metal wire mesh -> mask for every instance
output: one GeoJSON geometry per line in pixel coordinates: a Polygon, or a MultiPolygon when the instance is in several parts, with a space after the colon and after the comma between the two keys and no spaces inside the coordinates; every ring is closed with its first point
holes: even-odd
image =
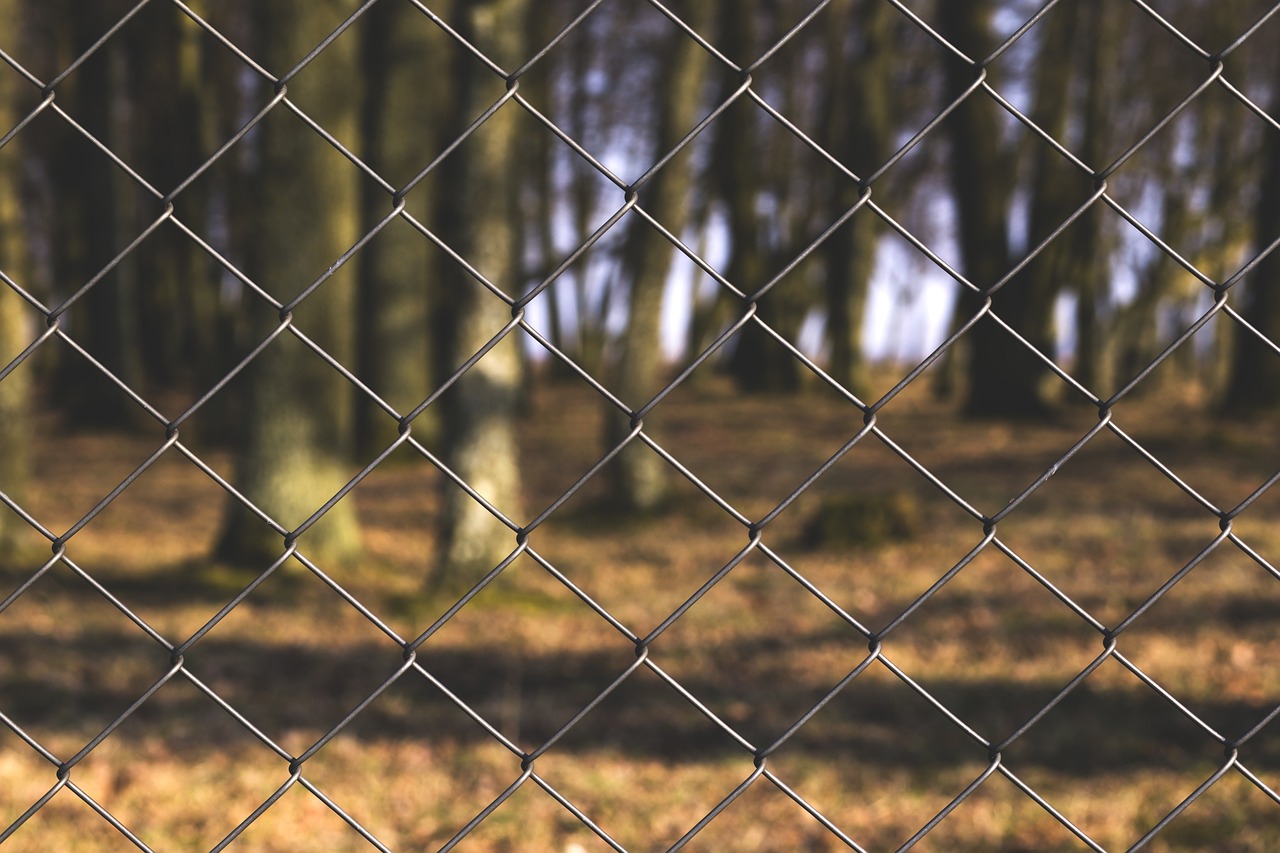
{"type": "Polygon", "coordinates": [[[594,0],[519,65],[503,66],[424,3],[411,0],[415,9],[506,86],[502,94],[409,182],[399,186],[373,170],[290,97],[290,83],[381,0],[363,3],[291,69],[266,68],[184,0],[142,0],[56,75],[42,80],[5,52],[0,58],[43,97],[0,138],[1,149],[39,117],[55,117],[92,144],[154,202],[155,218],[94,276],[57,303],[45,304],[26,283],[0,270],[5,285],[41,315],[46,324],[0,372],[0,382],[44,348],[59,342],[90,362],[154,422],[155,450],[66,530],[51,529],[6,493],[0,499],[52,545],[52,555],[0,601],[0,617],[56,567],[76,574],[170,657],[168,666],[109,723],[70,754],[52,750],[0,708],[0,724],[50,765],[47,791],[21,807],[0,834],[0,843],[16,834],[59,797],[75,796],[139,850],[152,847],[76,781],[80,765],[168,683],[185,680],[278,758],[278,786],[212,849],[228,848],[293,789],[304,789],[375,849],[390,848],[307,775],[310,761],[402,679],[421,680],[434,686],[512,758],[507,786],[444,844],[446,851],[465,841],[522,789],[535,785],[612,850],[625,850],[603,824],[539,773],[539,763],[637,672],[647,669],[735,744],[742,779],[669,846],[675,850],[689,843],[753,786],[772,786],[803,809],[830,842],[863,851],[857,835],[791,787],[770,760],[829,703],[874,668],[889,674],[934,709],[939,725],[954,725],[986,759],[980,773],[901,846],[913,847],[998,776],[1015,786],[1087,849],[1104,850],[1071,816],[1071,810],[1018,775],[1005,761],[1010,749],[1108,662],[1119,664],[1222,750],[1214,771],[1175,806],[1131,841],[1133,850],[1156,838],[1224,778],[1242,778],[1277,805],[1280,797],[1251,766],[1250,747],[1280,711],[1280,704],[1244,732],[1220,732],[1124,653],[1124,634],[1218,548],[1236,549],[1278,580],[1280,572],[1235,530],[1235,521],[1280,479],[1278,472],[1232,507],[1207,500],[1119,421],[1114,408],[1212,321],[1224,317],[1280,354],[1280,348],[1251,326],[1232,303],[1236,287],[1276,245],[1272,243],[1224,281],[1201,271],[1111,194],[1108,180],[1207,91],[1224,92],[1272,128],[1280,124],[1227,76],[1225,62],[1278,10],[1275,5],[1220,52],[1207,51],[1144,0],[1131,0],[1133,7],[1172,37],[1197,72],[1199,82],[1111,162],[1090,162],[1016,106],[1017,96],[993,86],[987,70],[1064,0],[1051,0],[1020,23],[989,56],[966,56],[906,1],[884,0],[941,51],[971,70],[969,83],[868,175],[857,174],[770,103],[757,86],[758,69],[802,33],[821,26],[828,2],[816,2],[765,52],[741,66],[662,3],[646,1],[740,83],[637,179],[628,181],[526,97],[521,83],[556,46],[586,26],[608,0],[594,0]],[[1097,410],[1097,422],[1000,511],[986,513],[898,443],[879,415],[985,318],[999,324],[1079,398],[1097,410]],[[1000,292],[1084,213],[1106,206],[1203,285],[1209,306],[1168,340],[1167,347],[1109,396],[1100,396],[1001,318],[1000,292]],[[237,148],[272,113],[292,113],[387,197],[389,212],[296,297],[282,303],[176,215],[173,201],[237,148]],[[993,98],[1012,119],[1068,161],[1095,188],[1085,201],[997,281],[971,280],[881,205],[880,180],[921,146],[941,145],[939,127],[964,101],[993,98]],[[1220,533],[1118,622],[1108,622],[1058,587],[998,531],[1074,455],[1108,433],[1220,523],[1220,533]],[[856,202],[768,281],[730,281],[674,228],[646,213],[640,192],[734,104],[750,103],[859,189],[856,202]],[[403,412],[386,402],[295,319],[295,312],[385,228],[398,220],[438,246],[510,311],[510,320],[421,403],[403,412]],[[226,471],[183,441],[182,429],[266,350],[289,336],[323,361],[398,426],[398,436],[296,527],[282,523],[238,492],[226,471]],[[818,360],[760,315],[760,301],[816,251],[835,229],[857,213],[870,213],[976,299],[944,341],[875,400],[863,400],[827,374],[818,360]],[[847,404],[854,428],[841,447],[768,512],[750,515],[717,493],[646,428],[646,418],[748,327],[758,328],[847,404]],[[396,452],[410,447],[510,530],[511,553],[416,636],[403,635],[306,555],[306,532],[396,452]],[[891,637],[981,554],[1000,551],[1097,635],[1099,652],[1008,735],[987,733],[893,662],[891,637]],[[630,422],[630,431],[567,489],[524,523],[492,504],[415,435],[414,422],[497,346],[527,338],[630,422]],[[865,625],[789,562],[770,537],[770,525],[855,448],[878,441],[970,518],[977,544],[877,631],[865,625]],[[274,87],[275,96],[174,187],[158,186],[81,125],[58,102],[59,87],[147,6],[169,6],[234,55],[243,74],[274,87]],[[763,558],[789,576],[867,643],[865,655],[776,738],[757,743],[666,667],[654,644],[747,558],[763,558]],[[450,690],[424,658],[431,641],[517,560],[533,560],[636,651],[634,660],[536,747],[521,746],[480,708],[450,690]],[[489,280],[410,212],[404,199],[503,110],[518,110],[562,142],[612,187],[615,209],[593,233],[532,286],[489,280]],[[161,226],[177,228],[258,299],[273,325],[234,366],[175,416],[98,362],[62,321],[64,316],[161,226]],[[647,400],[626,400],[560,348],[528,317],[527,308],[625,218],[641,217],[736,301],[735,314],[711,345],[688,358],[668,383],[647,400]],[[539,547],[539,530],[629,445],[644,445],[740,527],[746,543],[691,595],[644,634],[599,603],[539,547]],[[336,724],[302,751],[290,752],[188,663],[188,655],[283,565],[299,562],[389,640],[389,653],[365,665],[390,673],[336,724]],[[76,558],[76,537],[159,460],[179,453],[279,534],[281,554],[191,634],[160,630],[76,558]]]}

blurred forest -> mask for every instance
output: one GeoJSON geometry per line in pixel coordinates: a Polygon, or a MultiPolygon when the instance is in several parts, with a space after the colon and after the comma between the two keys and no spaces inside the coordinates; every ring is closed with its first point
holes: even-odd
{"type": "MultiPolygon", "coordinates": [[[[0,133],[0,356],[0,491],[15,493],[33,412],[55,411],[80,429],[155,426],[135,395],[174,416],[219,388],[180,425],[238,450],[234,486],[290,532],[308,519],[349,473],[410,432],[507,517],[521,521],[516,425],[529,377],[587,374],[614,393],[600,455],[629,440],[610,468],[612,498],[629,512],[661,506],[668,465],[634,437],[634,417],[677,371],[721,339],[707,363],[746,393],[785,393],[822,380],[791,351],[796,345],[836,384],[864,396],[873,360],[935,347],[920,318],[935,317],[957,337],[932,372],[935,391],[976,417],[1038,418],[1083,399],[1025,347],[1029,344],[1105,402],[1205,315],[1212,320],[1172,356],[1177,382],[1200,390],[1204,404],[1228,416],[1280,408],[1280,255],[1267,255],[1280,230],[1280,84],[1275,9],[1261,0],[1181,0],[1149,3],[1061,0],[979,71],[959,54],[982,60],[1036,15],[1039,4],[1015,0],[831,0],[686,0],[661,6],[640,0],[379,0],[315,53],[360,5],[352,0],[0,1],[0,133]],[[867,346],[868,322],[897,324],[887,354],[867,346]],[[676,353],[663,335],[674,317],[684,342],[676,353]],[[363,388],[336,372],[307,342],[347,368],[363,388]],[[500,337],[455,383],[454,371],[500,337]],[[262,347],[225,390],[218,383],[262,347]]],[[[490,536],[491,513],[455,488],[445,510],[443,566],[493,568],[514,540],[490,536]]],[[[281,552],[281,532],[233,499],[219,550],[229,560],[266,560],[281,552]]],[[[341,501],[305,533],[306,553],[346,557],[359,547],[353,502],[341,501]]]]}

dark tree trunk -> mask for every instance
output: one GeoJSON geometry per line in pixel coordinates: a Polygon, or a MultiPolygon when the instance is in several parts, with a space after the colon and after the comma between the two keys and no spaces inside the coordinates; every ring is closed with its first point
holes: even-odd
{"type": "MultiPolygon", "coordinates": [[[[75,147],[59,157],[54,177],[60,242],[55,275],[56,299],[66,298],[91,280],[141,231],[132,199],[143,192],[98,150],[86,151],[87,142],[74,137],[75,147]]],[[[132,257],[125,259],[78,299],[63,318],[70,336],[116,377],[136,388],[140,378],[135,307],[136,264],[132,257]]],[[[92,60],[94,72],[75,75],[58,91],[68,108],[86,130],[128,162],[134,159],[130,140],[119,125],[128,84],[123,44],[109,41],[92,60]]],[[[101,371],[77,353],[65,352],[59,363],[59,403],[71,420],[81,427],[114,427],[132,424],[141,412],[101,371]]],[[[81,55],[108,27],[110,22],[101,8],[76,6],[62,11],[70,57],[81,55]]]]}
{"type": "MultiPolygon", "coordinates": [[[[1280,411],[1280,356],[1272,349],[1280,340],[1280,249],[1268,254],[1251,272],[1244,284],[1244,293],[1233,293],[1230,300],[1246,321],[1271,342],[1271,347],[1247,329],[1236,329],[1232,369],[1222,407],[1229,414],[1280,411]]],[[[1264,169],[1255,216],[1255,232],[1261,249],[1280,234],[1280,135],[1270,131],[1265,148],[1264,169]]],[[[1271,114],[1275,115],[1280,108],[1280,87],[1273,91],[1271,114]]]]}
{"type": "MultiPolygon", "coordinates": [[[[455,151],[443,168],[439,213],[441,234],[456,251],[509,296],[520,290],[517,122],[523,108],[509,101],[486,121],[479,131],[455,151]]],[[[525,370],[517,341],[511,337],[486,353],[442,400],[446,460],[454,472],[509,518],[518,518],[522,506],[516,424],[525,370]]],[[[445,588],[465,588],[501,562],[516,546],[515,536],[474,499],[451,483],[444,484],[440,553],[432,581],[445,588]]],[[[451,260],[442,256],[441,280],[457,284],[441,306],[438,324],[448,342],[448,364],[459,365],[479,350],[511,320],[511,307],[470,278],[451,260]]],[[[491,0],[470,4],[460,22],[466,34],[491,48],[495,60],[514,67],[523,60],[525,0],[491,0]]],[[[477,69],[463,56],[456,74],[454,128],[464,126],[491,105],[493,88],[483,86],[477,69]]]]}
{"type": "MultiPolygon", "coordinates": [[[[774,270],[781,269],[790,258],[767,238],[756,206],[763,193],[781,183],[769,170],[775,166],[774,152],[769,151],[759,123],[766,120],[751,99],[744,97],[722,114],[716,125],[713,179],[717,196],[722,200],[729,230],[730,254],[724,273],[729,282],[749,296],[765,285],[774,270]]],[[[756,317],[740,329],[731,343],[726,369],[738,389],[747,393],[787,392],[797,389],[801,364],[759,323],[763,323],[792,342],[808,307],[810,295],[802,279],[810,267],[798,269],[756,301],[756,317]]],[[[731,1],[720,3],[720,22],[728,52],[740,65],[748,65],[761,50],[756,33],[755,10],[745,14],[739,5],[731,1]]],[[[780,217],[795,217],[796,211],[792,207],[779,212],[780,217]]],[[[734,307],[739,312],[747,307],[740,303],[734,307]]],[[[785,225],[779,224],[777,230],[786,231],[785,225]]],[[[720,97],[729,95],[727,87],[720,97]]]]}
{"type": "MultiPolygon", "coordinates": [[[[964,270],[969,281],[983,290],[998,282],[1012,265],[1008,219],[1013,167],[1000,145],[999,105],[978,89],[957,108],[949,120],[951,182],[956,203],[964,270]]],[[[982,318],[968,333],[968,388],[964,407],[970,415],[996,417],[1042,417],[1048,410],[1040,390],[1046,367],[1028,348],[988,315],[982,318]]],[[[1041,352],[1052,353],[1052,312],[1062,274],[1056,255],[1065,249],[1055,243],[993,295],[992,311],[1041,352]]],[[[1069,215],[1073,207],[1071,175],[1056,153],[1040,140],[1034,140],[1028,252],[1069,215]]],[[[1036,100],[1032,118],[1051,135],[1061,139],[1066,114],[1070,64],[1067,60],[1071,39],[1052,39],[1043,47],[1047,57],[1039,63],[1034,83],[1036,100]]],[[[993,45],[990,28],[993,6],[986,1],[942,4],[943,31],[974,58],[983,58],[993,45]]],[[[948,76],[948,97],[957,99],[972,82],[977,70],[963,68],[948,76]]],[[[981,299],[966,290],[957,309],[967,318],[981,307],[981,299]]]]}
{"type": "MultiPolygon", "coordinates": [[[[828,89],[825,110],[828,138],[832,139],[845,165],[864,177],[872,173],[889,156],[892,130],[891,118],[892,74],[895,46],[892,40],[893,8],[886,3],[847,0],[832,6],[828,47],[829,61],[835,66],[828,89]],[[848,33],[857,34],[852,44],[848,44],[848,33]]],[[[877,244],[874,214],[864,207],[822,246],[825,280],[829,374],[859,396],[867,392],[868,381],[862,330],[867,295],[874,264],[877,244]]],[[[857,186],[840,185],[831,206],[833,216],[838,216],[856,203],[861,191],[857,186]]]]}
{"type": "MultiPolygon", "coordinates": [[[[219,304],[218,272],[211,258],[174,225],[166,224],[148,239],[143,250],[136,253],[136,305],[127,308],[136,314],[141,371],[150,381],[167,387],[192,381],[199,391],[213,385],[231,366],[224,336],[226,322],[219,304]]],[[[128,55],[133,104],[127,132],[138,137],[136,164],[140,164],[151,183],[164,194],[177,188],[220,142],[213,132],[212,102],[202,98],[204,52],[200,28],[182,14],[143,17],[147,25],[124,30],[119,36],[128,55]],[[169,81],[153,90],[140,89],[149,79],[169,81]]],[[[174,198],[175,217],[198,234],[208,234],[209,191],[207,182],[197,180],[174,198]]],[[[141,211],[144,218],[160,213],[158,203],[141,211]]]]}
{"type": "MultiPolygon", "coordinates": [[[[430,83],[444,78],[443,68],[423,14],[408,4],[381,3],[372,7],[362,19],[362,63],[366,87],[362,125],[369,166],[399,190],[428,164],[438,150],[439,102],[430,83]]],[[[392,221],[362,250],[357,259],[360,273],[358,374],[381,396],[402,414],[411,411],[432,391],[433,361],[428,342],[431,308],[428,239],[404,221],[392,221]]],[[[358,408],[357,444],[365,454],[380,450],[395,431],[384,413],[371,405],[358,408]]],[[[393,208],[392,196],[371,182],[364,184],[364,221],[371,224],[385,217],[393,208]]],[[[431,407],[413,421],[414,434],[431,444],[439,434],[438,411],[431,407]]],[[[427,222],[424,187],[406,197],[407,208],[419,222],[427,222]]]]}
{"type": "MultiPolygon", "coordinates": [[[[237,459],[236,482],[243,494],[290,531],[323,505],[351,474],[352,388],[340,375],[286,331],[261,354],[249,370],[244,444],[237,459]]],[[[253,181],[256,216],[246,236],[251,268],[276,298],[287,302],[314,280],[358,238],[359,196],[356,171],[282,107],[259,126],[259,170],[253,181]],[[307,216],[306,227],[298,227],[298,216],[307,216]]],[[[349,73],[357,59],[354,38],[338,39],[327,48],[322,61],[291,85],[313,95],[307,102],[311,116],[339,139],[355,137],[357,77],[349,73]]],[[[316,0],[273,0],[255,8],[262,37],[263,66],[280,75],[329,34],[331,15],[317,14],[316,0]]],[[[350,363],[354,355],[354,295],[351,277],[339,275],[324,282],[297,310],[302,330],[340,362],[350,363]]],[[[222,559],[259,566],[284,552],[283,538],[233,499],[217,550],[222,559]]],[[[334,560],[354,557],[361,545],[353,500],[340,502],[299,539],[299,549],[313,559],[334,560]]],[[[276,310],[252,297],[244,309],[252,315],[260,337],[277,324],[276,310]]],[[[343,4],[325,0],[323,11],[338,15],[343,4]]]]}
{"type": "MultiPolygon", "coordinates": [[[[979,90],[957,107],[946,125],[950,147],[949,174],[956,205],[963,270],[967,279],[980,289],[996,284],[1009,267],[1007,219],[1008,181],[1001,179],[1009,164],[999,146],[1000,132],[996,105],[979,90]]],[[[1024,388],[1028,377],[1016,365],[1026,357],[1025,350],[986,317],[969,331],[964,343],[971,386],[965,405],[970,412],[998,414],[1028,402],[1007,397],[998,379],[1009,378],[1011,387],[1024,388]]],[[[971,56],[981,59],[991,46],[990,21],[993,11],[991,0],[966,3],[943,3],[940,8],[943,32],[971,56]]],[[[978,72],[973,68],[958,68],[946,78],[948,101],[953,101],[963,94],[978,72]]],[[[966,288],[962,293],[956,309],[958,318],[966,319],[979,309],[983,301],[966,288]]]]}
{"type": "MultiPolygon", "coordinates": [[[[621,353],[613,373],[612,391],[636,411],[657,391],[662,371],[661,324],[664,293],[675,247],[654,248],[657,243],[652,226],[636,217],[631,223],[622,252],[623,273],[631,281],[627,321],[621,344],[621,353]]],[[[697,123],[701,101],[699,95],[707,54],[698,44],[680,33],[672,54],[666,58],[659,74],[655,143],[658,157],[663,156],[697,123]]],[[[634,440],[615,459],[609,469],[611,496],[618,507],[649,512],[661,506],[667,491],[667,464],[638,440],[634,440]]],[[[686,150],[666,163],[639,191],[639,205],[670,232],[679,237],[686,225],[691,203],[692,159],[686,150]]],[[[605,417],[605,443],[612,448],[629,433],[629,422],[614,410],[605,417]]],[[[695,11],[687,22],[697,30],[706,30],[708,4],[695,11]]]]}

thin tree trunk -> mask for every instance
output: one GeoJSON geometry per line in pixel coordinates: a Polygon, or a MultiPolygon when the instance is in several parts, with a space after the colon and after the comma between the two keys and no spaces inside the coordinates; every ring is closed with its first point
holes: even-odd
{"type": "MultiPolygon", "coordinates": [[[[573,304],[576,317],[576,348],[578,364],[592,376],[600,377],[604,366],[605,327],[612,283],[606,281],[600,285],[606,289],[598,303],[601,311],[592,311],[591,284],[585,260],[569,273],[573,276],[573,304]]],[[[590,50],[583,48],[575,54],[571,71],[573,90],[567,109],[565,128],[572,139],[585,141],[591,126],[593,109],[598,110],[585,80],[591,71],[593,58],[590,50]]],[[[570,178],[569,200],[576,235],[581,242],[591,233],[596,197],[596,185],[590,177],[573,171],[570,178]]]]}
{"type": "MultiPolygon", "coordinates": [[[[945,126],[950,146],[949,176],[955,202],[964,275],[975,287],[984,288],[997,282],[1008,268],[1007,191],[1003,173],[1009,164],[998,144],[1000,137],[995,105],[982,91],[975,91],[954,111],[945,126]]],[[[949,356],[956,359],[958,353],[964,358],[973,388],[969,388],[965,407],[970,411],[992,411],[1002,404],[999,387],[987,379],[1004,370],[1011,355],[1016,359],[1022,354],[1010,352],[1006,333],[984,317],[949,356]]],[[[939,9],[943,33],[977,59],[991,48],[990,21],[994,9],[990,0],[977,0],[967,3],[943,3],[939,9]]],[[[969,86],[977,71],[966,67],[946,76],[946,96],[949,102],[959,98],[969,86]]],[[[968,319],[981,305],[981,300],[965,287],[955,308],[957,325],[968,319]]]]}
{"type": "MultiPolygon", "coordinates": [[[[522,188],[526,209],[533,213],[529,237],[536,251],[536,264],[526,270],[531,283],[538,282],[555,269],[563,259],[556,246],[556,235],[564,225],[559,216],[563,203],[557,171],[556,153],[561,144],[553,134],[539,131],[526,136],[519,150],[521,174],[526,177],[522,188]]],[[[546,57],[533,75],[522,83],[522,92],[546,114],[563,126],[565,116],[558,102],[558,90],[568,85],[568,72],[558,64],[562,59],[557,55],[546,57]]],[[[562,311],[563,289],[569,285],[569,276],[562,276],[541,293],[537,301],[546,313],[546,336],[556,349],[571,356],[577,347],[566,340],[562,311]]],[[[533,42],[542,45],[553,37],[559,24],[555,15],[546,14],[548,5],[538,6],[529,3],[527,29],[533,42]]],[[[559,378],[572,376],[572,369],[558,358],[548,356],[543,368],[549,376],[559,378]]]]}
{"type": "MultiPolygon", "coordinates": [[[[1032,345],[1049,357],[1054,357],[1054,306],[1066,279],[1087,260],[1075,253],[1078,248],[1092,252],[1091,240],[1084,234],[1090,223],[1079,220],[1052,242],[1001,291],[995,302],[997,312],[1032,345]]],[[[1028,254],[1064,222],[1087,197],[1088,179],[1047,144],[1035,139],[1032,144],[1028,242],[1022,251],[1028,254]]],[[[1034,78],[1035,102],[1031,116],[1036,125],[1057,141],[1065,139],[1074,71],[1080,4],[1064,9],[1064,27],[1042,46],[1034,78]]],[[[1005,397],[1013,397],[1011,415],[1047,413],[1043,384],[1048,372],[1039,359],[1021,344],[1016,342],[1019,363],[1015,374],[1020,380],[1019,384],[1002,389],[1005,397]]]]}
{"type": "MultiPolygon", "coordinates": [[[[1105,211],[1096,205],[1077,221],[1069,253],[1069,264],[1077,296],[1074,322],[1076,331],[1074,376],[1083,385],[1098,394],[1108,394],[1114,382],[1114,354],[1103,333],[1103,314],[1107,304],[1107,242],[1104,238],[1105,211]]],[[[1091,2],[1072,12],[1080,18],[1079,28],[1092,33],[1092,37],[1081,41],[1079,64],[1086,76],[1082,119],[1084,126],[1079,154],[1084,162],[1095,169],[1102,168],[1108,134],[1104,82],[1109,71],[1105,59],[1115,42],[1115,19],[1100,2],[1091,2]]]]}

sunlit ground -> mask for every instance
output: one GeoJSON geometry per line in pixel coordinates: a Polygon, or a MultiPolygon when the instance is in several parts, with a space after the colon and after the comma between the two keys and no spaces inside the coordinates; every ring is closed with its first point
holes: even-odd
{"type": "MultiPolygon", "coordinates": [[[[996,538],[901,622],[897,617],[984,540],[983,526],[871,434],[764,529],[758,545],[650,644],[647,661],[536,759],[535,773],[627,850],[665,850],[756,771],[755,757],[826,697],[824,707],[768,754],[763,774],[689,843],[688,850],[838,850],[846,845],[784,792],[780,782],[866,850],[899,847],[991,767],[987,746],[1004,742],[1104,651],[1103,634],[1011,559],[1014,553],[1107,629],[1117,627],[1220,534],[1219,521],[1111,431],[1104,430],[997,526],[996,538]],[[813,520],[834,506],[871,544],[835,541],[813,520]],[[877,528],[861,495],[899,503],[905,529],[877,528]],[[829,692],[868,657],[868,639],[835,609],[882,636],[881,656],[835,694],[829,692]],[[897,669],[968,727],[968,733],[892,670],[897,669]]],[[[1228,539],[1118,635],[1114,651],[1077,689],[1003,749],[1000,767],[920,842],[921,850],[1083,850],[1088,848],[1016,784],[1019,780],[1106,850],[1129,848],[1225,764],[1224,749],[1204,728],[1239,741],[1280,703],[1280,582],[1228,539]],[[1140,680],[1119,655],[1182,703],[1184,711],[1140,680]]],[[[302,764],[301,777],[394,851],[439,848],[522,775],[521,761],[457,705],[462,703],[522,750],[534,752],[636,662],[635,644],[525,553],[420,648],[417,660],[453,697],[411,668],[302,764]]],[[[289,561],[186,653],[187,670],[283,750],[300,756],[404,665],[400,646],[311,572],[289,561]]],[[[70,779],[156,851],[212,848],[290,778],[288,763],[179,673],[74,767],[70,779]]],[[[0,616],[0,710],[62,762],[72,757],[170,668],[170,654],[65,565],[56,565],[0,616]]],[[[172,451],[68,543],[70,559],[169,642],[177,646],[208,622],[254,575],[206,561],[224,503],[220,489],[172,451]]],[[[751,541],[743,525],[680,479],[669,511],[650,519],[617,519],[599,507],[603,484],[592,482],[529,536],[530,548],[638,638],[649,635],[751,541]]],[[[793,397],[744,399],[712,380],[676,391],[651,419],[651,435],[745,518],[762,519],[863,426],[860,411],[814,388],[793,397]]],[[[962,422],[919,384],[880,413],[882,432],[977,511],[994,516],[1099,422],[1095,412],[1068,409],[1056,426],[962,422]]],[[[418,638],[453,602],[423,591],[432,559],[436,474],[408,453],[356,488],[368,557],[356,565],[320,567],[400,638],[418,638]]],[[[1214,506],[1232,508],[1275,473],[1280,450],[1259,425],[1219,422],[1158,391],[1117,407],[1114,422],[1214,506]]],[[[64,531],[160,444],[163,435],[73,435],[52,425],[41,437],[31,512],[52,530],[64,531]]],[[[533,518],[598,459],[599,403],[584,386],[540,384],[524,424],[528,503],[520,520],[533,518]]],[[[1271,850],[1280,846],[1280,807],[1234,766],[1151,841],[1148,850],[1271,850]]],[[[530,778],[460,844],[459,850],[598,851],[609,847],[530,778]]],[[[374,849],[299,781],[243,833],[231,850],[374,849]]],[[[65,788],[8,840],[5,851],[126,850],[133,845],[65,788]]],[[[57,782],[55,765],[0,727],[0,827],[9,825],[57,782]]],[[[1233,524],[1240,541],[1274,564],[1280,552],[1280,495],[1267,492],[1233,524]]],[[[1280,742],[1271,723],[1239,745],[1239,763],[1266,786],[1280,785],[1280,742]]],[[[28,547],[2,567],[0,594],[7,594],[40,568],[49,546],[33,533],[28,547]]],[[[226,450],[199,446],[210,465],[230,472],[226,450]]]]}

